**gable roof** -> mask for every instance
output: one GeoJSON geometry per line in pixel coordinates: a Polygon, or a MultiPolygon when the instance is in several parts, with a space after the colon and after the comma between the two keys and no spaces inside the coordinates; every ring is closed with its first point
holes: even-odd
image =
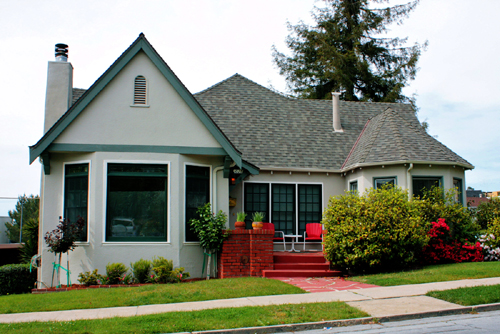
{"type": "Polygon", "coordinates": [[[473,166],[430,135],[425,132],[420,125],[411,124],[396,112],[390,108],[374,117],[368,120],[356,143],[352,149],[341,169],[348,170],[356,167],[391,162],[415,162],[456,164],[468,168],[473,168],[473,166]]]}
{"type": "Polygon", "coordinates": [[[88,105],[135,56],[140,51],[144,52],[155,65],[186,103],[202,122],[236,164],[241,167],[243,164],[241,154],[220,129],[173,72],[148,41],[142,32],[137,39],[122,54],[87,91],[77,90],[73,90],[73,102],[75,102],[68,110],[44,135],[36,144],[30,147],[30,163],[45,152],[54,141],[88,105]]]}
{"type": "Polygon", "coordinates": [[[426,133],[422,128],[410,104],[339,101],[341,123],[344,132],[333,132],[332,101],[324,100],[295,99],[278,94],[236,73],[231,77],[201,92],[194,94],[195,97],[229,138],[242,153],[242,157],[262,169],[302,169],[307,170],[342,171],[364,163],[387,162],[439,162],[459,165],[469,169],[473,166],[426,133]],[[363,130],[370,119],[372,119],[367,129],[363,130]]]}

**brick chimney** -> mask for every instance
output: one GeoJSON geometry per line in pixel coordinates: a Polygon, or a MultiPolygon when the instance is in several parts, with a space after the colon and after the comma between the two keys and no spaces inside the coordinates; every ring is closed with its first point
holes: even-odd
{"type": "Polygon", "coordinates": [[[68,109],[70,107],[72,99],[73,79],[73,68],[70,62],[67,61],[68,55],[68,45],[60,43],[55,45],[55,61],[48,61],[48,69],[46,95],[45,110],[44,133],[46,133],[68,109]]]}

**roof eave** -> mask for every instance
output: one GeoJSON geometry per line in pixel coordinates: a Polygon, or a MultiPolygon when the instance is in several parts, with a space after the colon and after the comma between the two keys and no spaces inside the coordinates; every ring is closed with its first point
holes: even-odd
{"type": "Polygon", "coordinates": [[[469,169],[471,170],[475,168],[473,165],[465,163],[458,162],[442,161],[436,161],[414,160],[401,160],[399,161],[373,162],[374,163],[361,163],[349,166],[341,170],[341,172],[346,172],[354,169],[366,167],[384,166],[395,165],[408,164],[412,163],[415,164],[430,165],[451,166],[455,166],[462,167],[465,169],[469,169]]]}

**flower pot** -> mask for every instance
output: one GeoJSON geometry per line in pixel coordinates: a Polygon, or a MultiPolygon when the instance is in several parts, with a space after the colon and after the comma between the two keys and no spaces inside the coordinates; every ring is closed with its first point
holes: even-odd
{"type": "Polygon", "coordinates": [[[245,229],[246,225],[245,222],[241,222],[237,221],[236,223],[235,221],[235,229],[245,229]]]}
{"type": "Polygon", "coordinates": [[[263,225],[263,222],[254,222],[253,221],[252,226],[254,230],[258,230],[262,229],[263,225]]]}

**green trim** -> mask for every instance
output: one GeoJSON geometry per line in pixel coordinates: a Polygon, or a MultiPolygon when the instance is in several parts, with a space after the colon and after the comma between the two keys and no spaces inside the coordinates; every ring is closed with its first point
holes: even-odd
{"type": "Polygon", "coordinates": [[[143,51],[150,59],[165,77],[176,91],[202,122],[219,143],[227,154],[231,157],[239,167],[242,167],[242,161],[241,154],[230,142],[192,95],[158,54],[147,40],[142,33],[135,41],[108,69],[89,89],[76,104],[72,106],[40,140],[36,145],[30,147],[30,164],[47,149],[53,142],[90,103],[139,52],[143,51]]]}
{"type": "Polygon", "coordinates": [[[255,175],[259,175],[260,171],[260,169],[259,168],[244,161],[243,160],[243,165],[242,167],[247,170],[250,174],[255,175]]]}
{"type": "Polygon", "coordinates": [[[51,144],[46,151],[53,152],[133,152],[156,153],[190,154],[199,155],[227,155],[226,151],[222,148],[210,147],[200,147],[178,146],[165,146],[143,145],[112,145],[90,144],[51,144]]]}
{"type": "Polygon", "coordinates": [[[459,180],[461,185],[461,189],[459,189],[460,193],[459,203],[463,205],[464,205],[464,183],[462,178],[454,177],[452,179],[452,185],[454,188],[454,182],[455,180],[459,180]]]}
{"type": "Polygon", "coordinates": [[[223,178],[229,178],[231,170],[230,171],[231,166],[231,162],[232,162],[231,158],[228,156],[226,156],[224,160],[223,178]]]}
{"type": "Polygon", "coordinates": [[[50,156],[48,152],[43,152],[45,153],[41,154],[41,161],[43,165],[44,174],[46,175],[50,175],[50,156]]]}

